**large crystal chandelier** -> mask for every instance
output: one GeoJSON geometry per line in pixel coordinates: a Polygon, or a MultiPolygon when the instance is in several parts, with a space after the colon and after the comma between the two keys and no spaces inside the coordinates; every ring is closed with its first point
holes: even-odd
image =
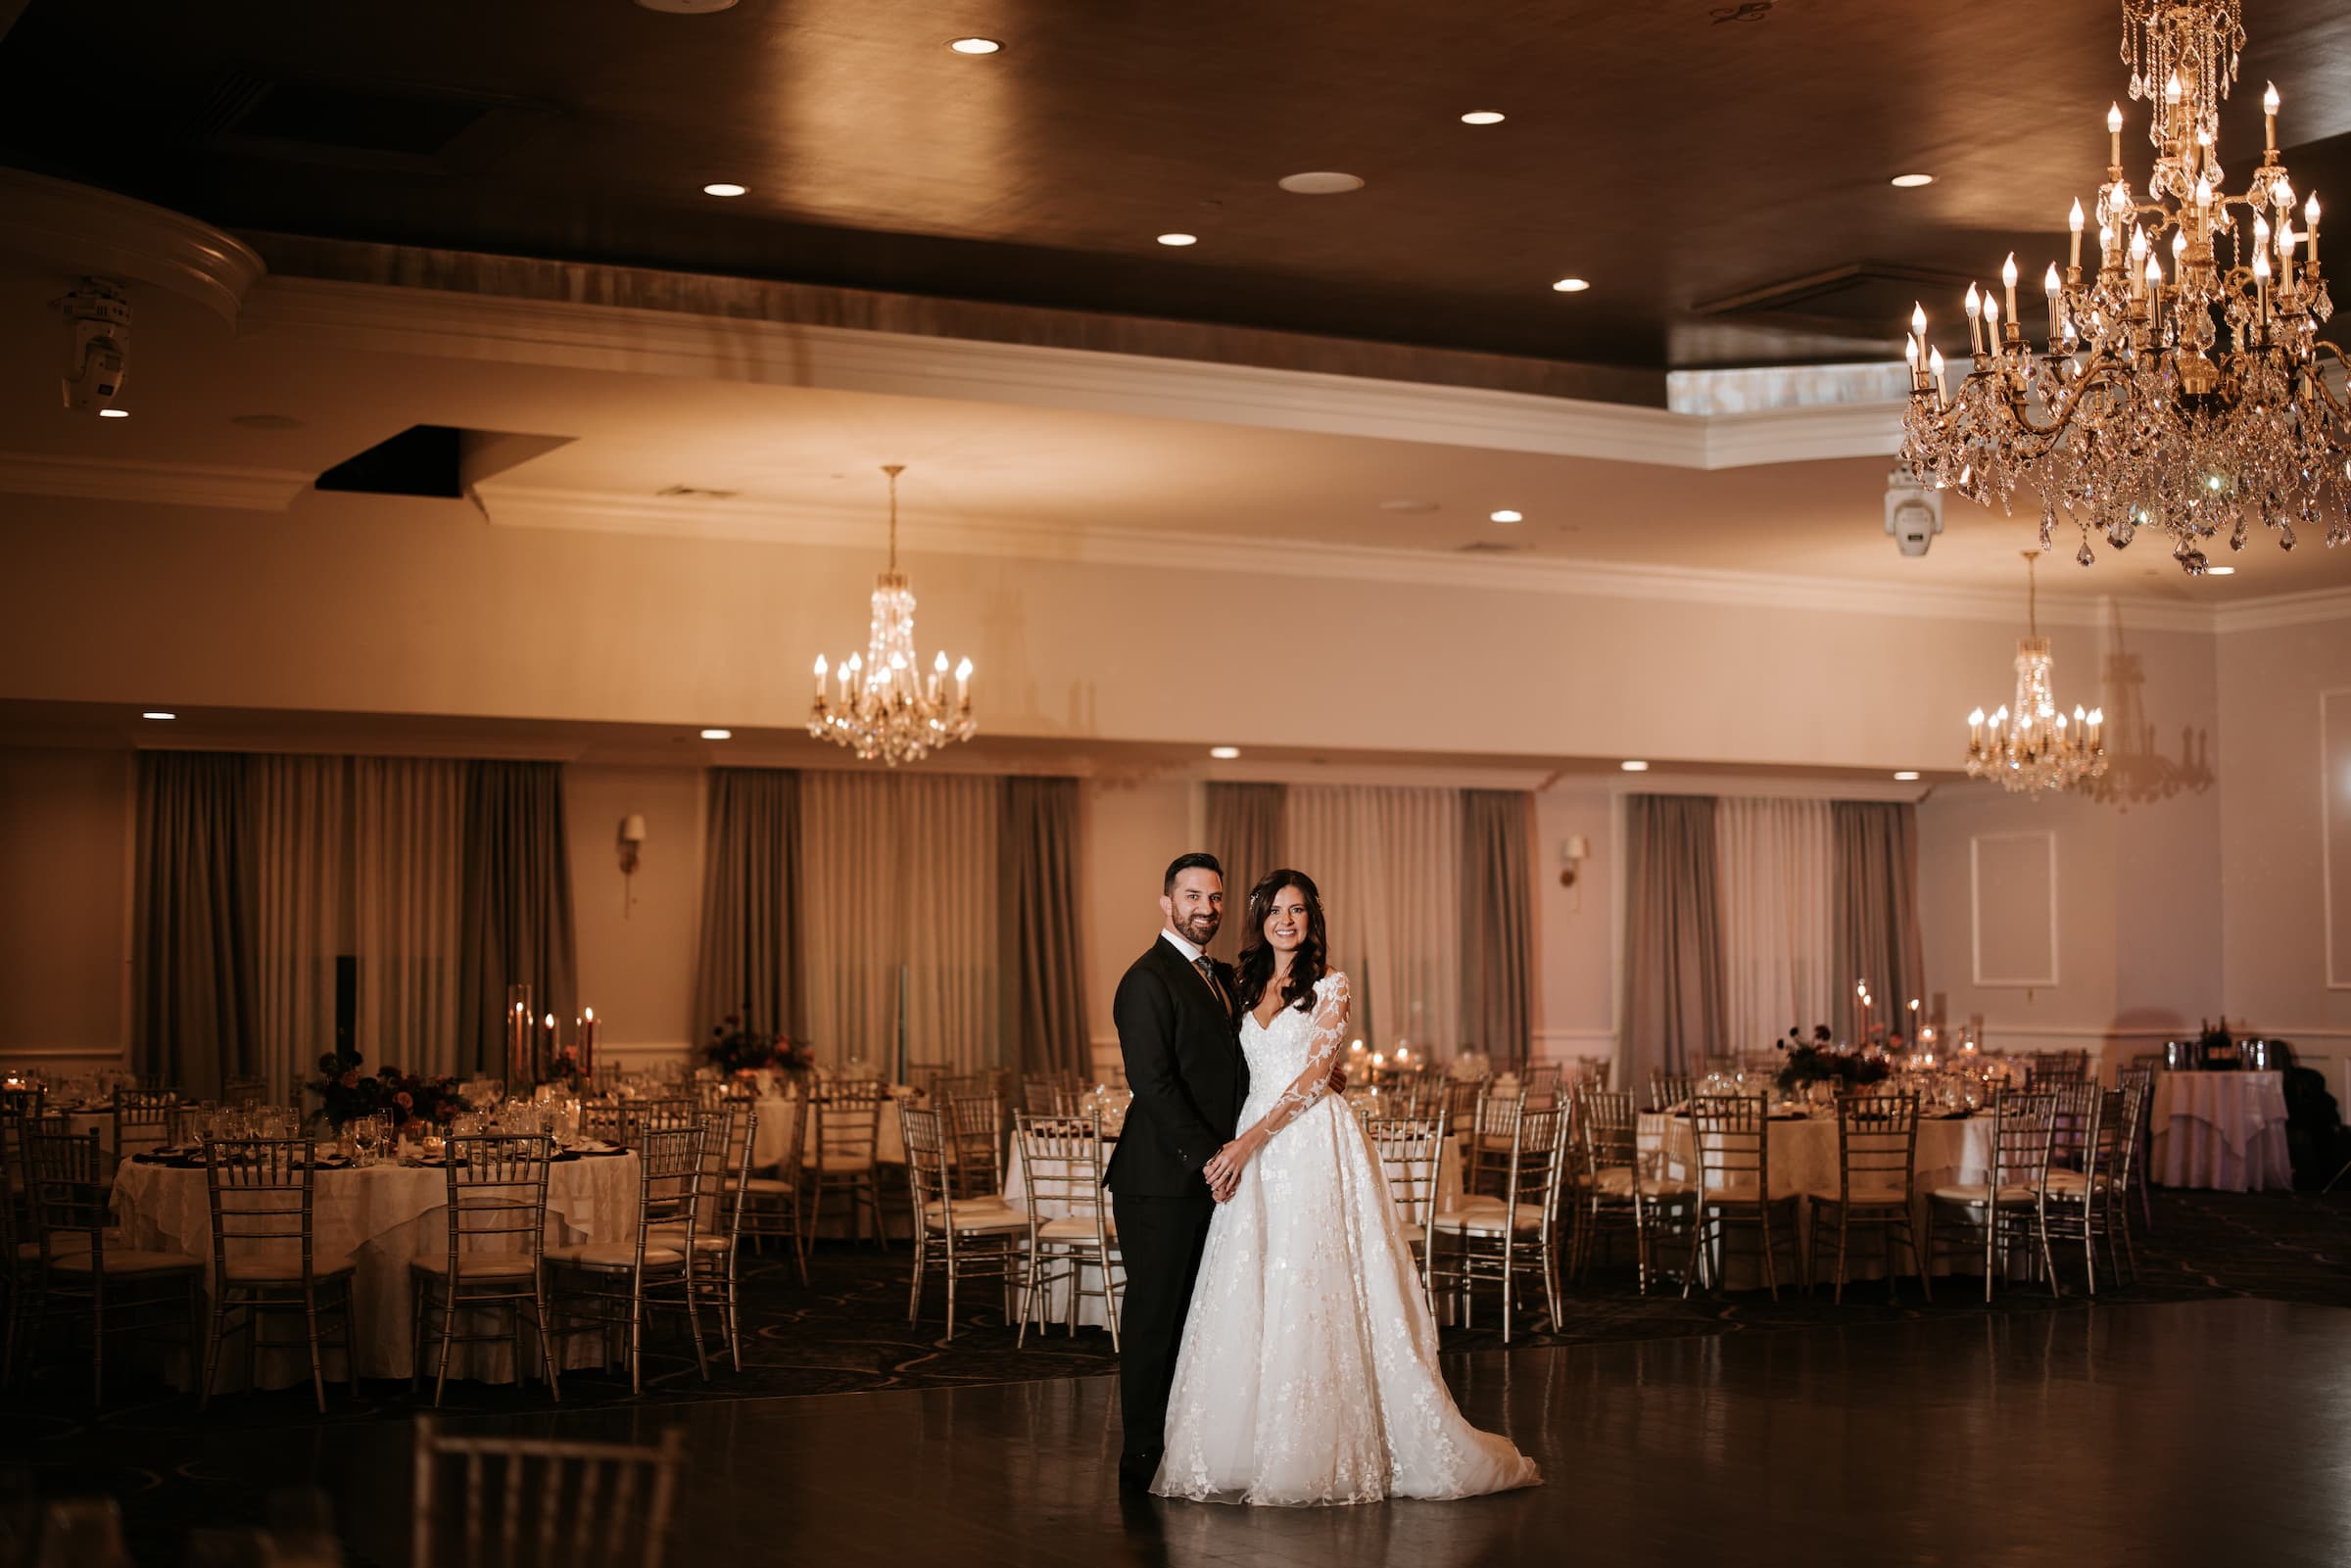
{"type": "Polygon", "coordinates": [[[2066,787],[2102,775],[2108,766],[2102,744],[2103,710],[2075,707],[2071,720],[2058,708],[2053,691],[2053,661],[2048,641],[2038,634],[2035,566],[2039,550],[2023,551],[2028,567],[2028,636],[2018,643],[2013,705],[2001,707],[1988,719],[1980,707],[1969,714],[1968,775],[1995,777],[2012,793],[2066,787]]]}
{"type": "Polygon", "coordinates": [[[916,600],[906,576],[898,570],[896,483],[904,464],[883,465],[889,487],[889,552],[888,568],[878,576],[872,598],[868,648],[863,655],[853,653],[834,674],[838,692],[828,699],[828,661],[820,653],[815,662],[815,695],[808,726],[809,734],[852,749],[861,760],[884,760],[888,766],[919,760],[937,747],[970,738],[976,732],[970,697],[971,661],[966,657],[954,670],[956,692],[951,704],[943,694],[949,655],[939,650],[927,681],[918,671],[913,634],[916,600]]]}
{"type": "Polygon", "coordinates": [[[1999,294],[1971,285],[1966,300],[1970,367],[1954,392],[1922,309],[1914,309],[1906,353],[1913,372],[1900,456],[1924,483],[2007,509],[2020,482],[2039,492],[2041,547],[2052,548],[2060,511],[2081,530],[2078,561],[2091,564],[2093,531],[2120,549],[2141,529],[2159,530],[2188,576],[2207,569],[2206,542],[2219,538],[2240,550],[2255,520],[2291,549],[2299,528],[2323,529],[2329,546],[2351,538],[2351,411],[2325,378],[2329,356],[2339,382],[2344,356],[2316,335],[2332,310],[2319,265],[2319,201],[2314,193],[2301,209],[2276,146],[2277,88],[2264,94],[2268,146],[2242,196],[2226,196],[2217,144],[2219,108],[2236,74],[2242,41],[2241,0],[2123,0],[2131,98],[2148,101],[2154,166],[2145,195],[2134,193],[2124,173],[2120,105],[2108,113],[2110,168],[2089,215],[2073,204],[2069,265],[2045,273],[2046,338],[2038,352],[2018,311],[2016,258],[2008,257],[1999,294]],[[2084,228],[2094,225],[2098,265],[2083,272],[2084,228]]]}

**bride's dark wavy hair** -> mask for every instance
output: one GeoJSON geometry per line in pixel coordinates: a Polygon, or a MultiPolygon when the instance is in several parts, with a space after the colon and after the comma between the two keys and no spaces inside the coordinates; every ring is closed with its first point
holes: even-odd
{"type": "Polygon", "coordinates": [[[1296,887],[1303,893],[1307,914],[1307,933],[1293,960],[1283,987],[1283,1005],[1310,1012],[1314,1004],[1314,987],[1327,971],[1327,935],[1322,906],[1315,882],[1300,871],[1279,868],[1256,881],[1247,897],[1248,924],[1237,960],[1238,990],[1242,1012],[1252,1012],[1261,1001],[1273,974],[1275,956],[1264,933],[1273,901],[1284,888],[1296,887]]]}

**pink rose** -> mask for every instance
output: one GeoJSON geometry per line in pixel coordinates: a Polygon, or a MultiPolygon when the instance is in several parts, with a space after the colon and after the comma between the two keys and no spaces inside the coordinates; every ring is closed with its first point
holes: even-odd
{"type": "Polygon", "coordinates": [[[339,1085],[346,1089],[356,1088],[360,1079],[360,1074],[354,1069],[345,1071],[338,1080],[339,1085]]]}
{"type": "Polygon", "coordinates": [[[394,1104],[404,1110],[411,1108],[413,1104],[413,1098],[409,1093],[404,1090],[396,1093],[393,1097],[394,1104]]]}

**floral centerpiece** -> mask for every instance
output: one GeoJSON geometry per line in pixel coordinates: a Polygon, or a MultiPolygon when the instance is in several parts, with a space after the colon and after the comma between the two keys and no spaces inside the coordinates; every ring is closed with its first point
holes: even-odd
{"type": "Polygon", "coordinates": [[[1788,1039],[1779,1043],[1786,1059],[1775,1080],[1782,1093],[1793,1093],[1814,1083],[1833,1083],[1843,1090],[1884,1080],[1890,1073],[1889,1064],[1882,1058],[1836,1051],[1825,1041],[1826,1028],[1816,1029],[1814,1043],[1803,1043],[1792,1029],[1788,1039]]]}
{"type": "Polygon", "coordinates": [[[575,1045],[558,1050],[545,1063],[539,1084],[560,1085],[569,1094],[579,1094],[589,1078],[589,1073],[578,1049],[575,1045]]]}
{"type": "Polygon", "coordinates": [[[730,1015],[711,1030],[711,1038],[702,1051],[707,1062],[724,1074],[736,1077],[748,1077],[764,1069],[796,1074],[813,1068],[813,1057],[804,1042],[795,1042],[780,1031],[766,1031],[754,1027],[744,1015],[730,1015]]]}
{"type": "Polygon", "coordinates": [[[321,1098],[323,1116],[337,1129],[354,1119],[373,1116],[388,1117],[396,1127],[411,1120],[442,1123],[470,1109],[454,1077],[406,1074],[387,1065],[370,1073],[361,1072],[363,1057],[357,1047],[346,1045],[319,1058],[320,1075],[306,1086],[321,1098]]]}

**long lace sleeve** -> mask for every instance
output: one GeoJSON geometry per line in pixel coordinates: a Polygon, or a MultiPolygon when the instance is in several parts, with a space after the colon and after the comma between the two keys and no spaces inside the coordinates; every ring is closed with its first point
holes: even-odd
{"type": "Polygon", "coordinates": [[[1260,1123],[1269,1139],[1328,1095],[1330,1075],[1351,1012],[1351,994],[1346,974],[1333,972],[1320,987],[1311,1022],[1306,1068],[1287,1086],[1260,1123]]]}

